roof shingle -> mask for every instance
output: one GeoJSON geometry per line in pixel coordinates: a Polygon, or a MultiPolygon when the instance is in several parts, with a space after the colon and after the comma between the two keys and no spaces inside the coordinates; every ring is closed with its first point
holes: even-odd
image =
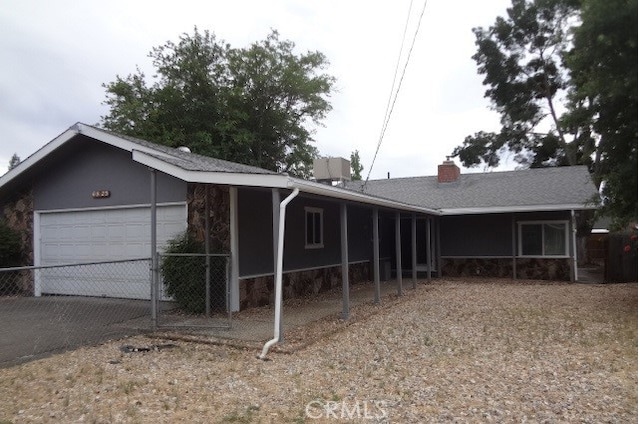
{"type": "MultiPolygon", "coordinates": [[[[544,205],[551,206],[586,204],[591,203],[597,191],[586,166],[573,166],[498,172],[462,174],[457,181],[449,183],[438,183],[437,176],[399,178],[369,181],[366,185],[365,193],[405,202],[410,204],[438,209],[453,209],[534,206],[544,205]]],[[[362,191],[362,182],[352,182],[347,184],[348,189],[362,191]]]]}
{"type": "Polygon", "coordinates": [[[258,174],[277,174],[277,172],[272,171],[253,166],[236,163],[224,160],[183,151],[163,145],[154,143],[130,136],[119,134],[104,129],[83,124],[90,127],[94,130],[125,139],[133,143],[158,152],[162,154],[146,153],[186,170],[194,171],[213,172],[235,173],[258,174]]]}

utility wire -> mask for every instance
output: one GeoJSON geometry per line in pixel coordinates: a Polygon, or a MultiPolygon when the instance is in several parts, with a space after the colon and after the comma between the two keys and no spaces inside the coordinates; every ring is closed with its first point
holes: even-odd
{"type": "Polygon", "coordinates": [[[385,117],[374,156],[371,163],[366,179],[362,187],[362,191],[364,191],[369,180],[376,159],[384,137],[391,116],[408,66],[415,43],[421,24],[425,10],[426,10],[427,0],[424,0],[423,5],[416,29],[414,33],[412,41],[402,72],[399,82],[394,95],[393,92],[394,88],[404,44],[413,2],[412,0],[410,4],[402,40],[400,52],[397,60],[395,73],[385,113],[385,117]],[[393,101],[391,100],[393,96],[393,101]]]}
{"type": "Polygon", "coordinates": [[[387,104],[379,137],[377,147],[368,172],[367,176],[361,190],[364,191],[371,174],[374,162],[375,162],[386,128],[386,123],[390,114],[389,112],[392,101],[394,89],[396,88],[396,81],[404,48],[406,36],[413,6],[413,0],[411,0],[408,10],[403,33],[401,44],[396,62],[396,66],[394,71],[394,75],[388,98],[387,104]]]}

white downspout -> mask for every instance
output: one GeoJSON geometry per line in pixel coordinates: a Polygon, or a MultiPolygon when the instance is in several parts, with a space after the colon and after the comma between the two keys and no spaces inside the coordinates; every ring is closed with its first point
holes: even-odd
{"type": "Polygon", "coordinates": [[[280,210],[278,230],[277,261],[275,280],[275,309],[274,332],[274,338],[266,342],[258,358],[264,361],[270,348],[280,340],[280,326],[282,302],[282,284],[283,262],[284,239],[286,207],[288,203],[296,197],[300,190],[295,187],[292,193],[280,203],[280,210]]]}

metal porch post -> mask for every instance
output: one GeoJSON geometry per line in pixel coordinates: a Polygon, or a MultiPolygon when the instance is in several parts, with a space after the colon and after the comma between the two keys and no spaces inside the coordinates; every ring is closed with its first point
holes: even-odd
{"type": "Polygon", "coordinates": [[[349,319],[349,291],[348,246],[347,209],[347,205],[341,202],[340,207],[341,248],[342,268],[342,293],[343,305],[342,318],[345,320],[349,319]]]}
{"type": "Polygon", "coordinates": [[[517,280],[517,249],[516,226],[516,221],[515,214],[511,213],[512,219],[512,276],[513,280],[517,280]]]}
{"type": "Polygon", "coordinates": [[[374,303],[379,305],[380,301],[380,269],[379,246],[379,212],[377,208],[373,210],[373,263],[374,285],[374,303]]]}
{"type": "Polygon", "coordinates": [[[436,246],[435,248],[436,252],[437,274],[438,278],[442,278],[442,274],[441,241],[441,227],[440,220],[439,217],[436,221],[436,246]]]}
{"type": "Polygon", "coordinates": [[[431,283],[432,277],[432,253],[433,255],[432,246],[432,242],[431,238],[432,238],[431,230],[432,218],[428,217],[426,221],[426,244],[427,266],[427,281],[431,283]]]}
{"type": "Polygon", "coordinates": [[[412,255],[412,279],[413,289],[417,289],[417,228],[416,215],[412,213],[411,226],[411,233],[412,255]]]}
{"type": "Polygon", "coordinates": [[[396,268],[397,290],[397,295],[400,296],[402,295],[402,275],[401,252],[401,228],[400,213],[396,211],[395,222],[395,234],[396,256],[396,268]]]}

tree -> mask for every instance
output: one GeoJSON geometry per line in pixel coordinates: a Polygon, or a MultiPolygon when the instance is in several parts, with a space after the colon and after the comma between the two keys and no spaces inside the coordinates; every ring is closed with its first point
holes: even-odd
{"type": "Polygon", "coordinates": [[[637,0],[512,0],[512,7],[507,10],[507,19],[499,17],[490,29],[475,28],[477,52],[473,57],[478,65],[478,72],[485,75],[484,84],[489,87],[485,95],[501,115],[502,130],[498,133],[479,132],[468,137],[453,152],[465,166],[498,166],[502,154],[509,152],[515,153],[515,158],[522,166],[533,167],[585,164],[589,166],[595,183],[601,189],[605,211],[621,224],[637,218],[637,89],[637,0]]]}
{"type": "Polygon", "coordinates": [[[20,157],[15,153],[14,153],[10,160],[8,168],[9,171],[15,168],[21,161],[20,157]]]}
{"type": "Polygon", "coordinates": [[[350,159],[351,171],[351,181],[361,181],[362,177],[361,173],[364,169],[360,161],[359,151],[357,149],[351,153],[350,159]]]}
{"type": "Polygon", "coordinates": [[[253,43],[247,48],[233,48],[208,31],[201,33],[195,27],[193,35],[183,34],[177,43],[170,42],[155,48],[148,54],[157,73],[154,84],[149,84],[145,75],[140,70],[124,78],[117,76],[115,81],[104,85],[106,92],[105,104],[110,108],[109,114],[102,118],[102,125],[107,129],[150,140],[173,147],[187,145],[193,152],[303,177],[310,176],[313,158],[317,155],[317,149],[312,145],[313,125],[320,125],[331,107],[327,99],[332,92],[335,79],[322,71],[328,66],[327,58],[320,52],[294,53],[294,42],[280,39],[277,31],[272,31],[265,40],[253,43]]]}
{"type": "Polygon", "coordinates": [[[584,0],[581,9],[581,25],[574,30],[574,46],[567,55],[567,62],[571,77],[571,99],[570,116],[576,121],[588,122],[599,139],[595,156],[597,165],[594,170],[596,182],[604,181],[602,190],[605,210],[620,227],[637,218],[638,158],[638,97],[637,72],[638,56],[637,52],[638,26],[637,0],[584,0]]]}
{"type": "Polygon", "coordinates": [[[535,167],[589,163],[594,149],[594,141],[579,128],[567,126],[559,111],[568,83],[568,75],[563,66],[563,55],[568,45],[568,22],[576,17],[578,9],[578,0],[512,0],[512,7],[507,9],[507,18],[498,17],[493,25],[487,29],[475,28],[477,52],[473,57],[478,66],[478,73],[485,75],[483,83],[488,87],[485,95],[500,114],[502,127],[499,133],[480,131],[464,140],[463,144],[454,150],[453,155],[459,157],[463,165],[469,167],[483,164],[489,167],[494,167],[500,164],[501,155],[509,151],[515,153],[514,159],[521,165],[535,167]]]}

